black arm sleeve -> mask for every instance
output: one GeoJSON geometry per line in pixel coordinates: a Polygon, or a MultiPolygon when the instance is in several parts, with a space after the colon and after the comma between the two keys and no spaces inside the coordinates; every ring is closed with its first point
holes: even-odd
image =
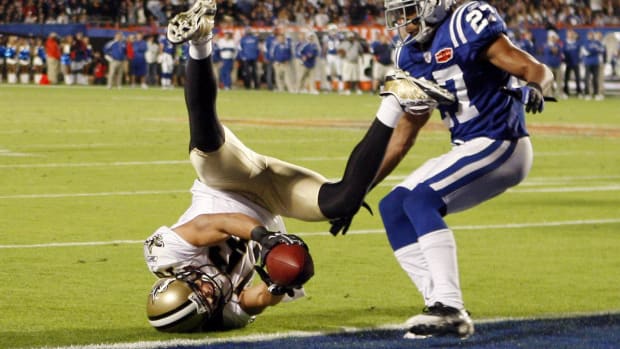
{"type": "Polygon", "coordinates": [[[388,144],[394,129],[387,126],[375,119],[369,128],[363,139],[359,142],[353,150],[348,160],[342,180],[335,183],[324,183],[319,192],[319,207],[322,213],[329,219],[350,216],[354,215],[358,211],[369,188],[382,162],[388,144]]]}

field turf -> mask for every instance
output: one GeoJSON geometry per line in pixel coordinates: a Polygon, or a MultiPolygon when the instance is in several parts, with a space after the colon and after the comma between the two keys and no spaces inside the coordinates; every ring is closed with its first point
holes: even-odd
{"type": "MultiPolygon", "coordinates": [[[[159,90],[49,87],[0,85],[0,304],[0,348],[56,346],[204,338],[204,334],[175,335],[158,333],[146,322],[145,301],[154,279],[147,270],[142,256],[142,240],[161,225],[171,225],[188,206],[194,173],[188,159],[187,119],[182,90],[159,90]]],[[[447,217],[457,239],[463,292],[467,306],[475,320],[552,317],[620,311],[620,198],[620,98],[609,98],[602,102],[572,99],[546,104],[543,115],[528,115],[528,124],[536,153],[533,170],[523,184],[473,210],[447,217]]],[[[347,236],[333,237],[327,233],[328,224],[286,220],[289,232],[301,235],[308,242],[316,264],[316,275],[307,285],[307,298],[271,308],[245,329],[207,335],[212,339],[298,331],[340,332],[350,328],[369,328],[399,324],[422,308],[421,298],[392,256],[377,211],[377,202],[395,184],[426,159],[449,149],[449,135],[435,115],[402,165],[367,197],[376,214],[358,213],[347,236]]],[[[223,91],[219,93],[218,111],[223,122],[254,150],[308,167],[335,179],[341,176],[348,154],[368,127],[378,104],[377,96],[295,95],[258,91],[223,91]]]]}

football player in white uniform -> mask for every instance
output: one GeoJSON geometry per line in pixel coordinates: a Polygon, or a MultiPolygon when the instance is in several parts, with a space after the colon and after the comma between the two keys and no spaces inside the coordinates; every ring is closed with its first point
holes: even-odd
{"type": "Polygon", "coordinates": [[[144,247],[145,257],[150,270],[160,278],[153,287],[147,309],[151,324],[160,330],[173,331],[187,331],[245,326],[252,316],[279,302],[285,294],[295,298],[304,292],[296,292],[311,275],[292,288],[274,284],[260,267],[256,269],[264,283],[250,286],[259,249],[262,263],[272,247],[281,243],[306,245],[297,236],[286,234],[280,215],[307,221],[330,221],[332,234],[346,233],[353,217],[364,204],[363,200],[381,164],[398,118],[406,113],[429,113],[438,103],[403,74],[394,74],[389,77],[391,83],[366,134],[351,153],[341,180],[333,183],[314,171],[257,153],[248,148],[227,128],[218,119],[215,105],[217,90],[211,58],[214,17],[216,9],[216,0],[197,0],[190,9],[172,18],[168,26],[167,39],[175,45],[189,40],[189,59],[186,70],[185,98],[189,116],[190,136],[190,158],[198,177],[192,188],[193,203],[178,222],[170,227],[162,227],[147,239],[144,247]]]}
{"type": "Polygon", "coordinates": [[[332,23],[327,26],[327,34],[323,38],[323,51],[325,54],[325,71],[329,85],[328,91],[332,91],[335,84],[337,91],[342,91],[344,88],[344,84],[342,80],[342,61],[340,56],[338,53],[338,49],[341,40],[337,24],[332,23]]]}
{"type": "Polygon", "coordinates": [[[150,271],[159,277],[150,294],[147,308],[150,324],[163,331],[190,331],[242,327],[255,315],[282,300],[285,294],[295,298],[303,294],[303,290],[274,284],[261,269],[256,269],[264,282],[252,285],[252,278],[259,250],[262,264],[272,247],[281,243],[306,245],[297,236],[287,234],[280,215],[308,221],[331,221],[331,233],[346,232],[353,216],[358,210],[380,164],[393,128],[386,125],[381,121],[385,114],[400,114],[404,111],[396,98],[382,104],[374,121],[364,138],[353,151],[342,180],[333,184],[316,172],[271,157],[258,154],[248,148],[227,128],[221,124],[217,116],[215,104],[217,92],[214,70],[211,60],[214,17],[216,9],[216,0],[197,0],[189,11],[178,14],[169,21],[167,37],[174,44],[189,41],[189,58],[186,68],[185,98],[189,116],[190,140],[190,158],[198,177],[192,188],[193,197],[191,206],[174,225],[161,227],[146,240],[144,246],[145,259],[150,271]]]}

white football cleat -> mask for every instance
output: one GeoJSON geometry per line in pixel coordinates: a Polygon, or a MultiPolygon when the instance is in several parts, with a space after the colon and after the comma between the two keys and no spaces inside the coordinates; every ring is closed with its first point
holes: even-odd
{"type": "Polygon", "coordinates": [[[175,15],[169,22],[167,28],[167,37],[170,42],[174,44],[178,44],[190,40],[194,43],[206,42],[212,38],[212,30],[214,26],[214,19],[217,8],[216,0],[196,0],[193,6],[188,10],[175,15]]]}
{"type": "Polygon", "coordinates": [[[474,326],[468,312],[463,309],[460,310],[453,307],[446,306],[439,302],[437,302],[433,305],[424,309],[422,314],[414,316],[407,320],[406,325],[410,327],[409,331],[404,335],[404,338],[411,339],[422,339],[432,337],[448,335],[454,335],[462,339],[470,337],[474,332],[474,326]]]}

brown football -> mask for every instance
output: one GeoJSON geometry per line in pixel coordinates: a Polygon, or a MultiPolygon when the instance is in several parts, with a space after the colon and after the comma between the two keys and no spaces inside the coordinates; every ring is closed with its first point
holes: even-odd
{"type": "Polygon", "coordinates": [[[311,256],[304,246],[296,244],[281,244],[272,248],[266,258],[266,265],[269,276],[274,283],[281,286],[292,287],[299,287],[309,280],[314,274],[314,264],[311,256]]]}

